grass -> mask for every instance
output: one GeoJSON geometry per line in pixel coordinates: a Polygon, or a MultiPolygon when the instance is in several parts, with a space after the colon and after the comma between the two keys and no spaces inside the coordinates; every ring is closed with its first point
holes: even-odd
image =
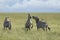
{"type": "Polygon", "coordinates": [[[0,14],[0,40],[60,40],[60,14],[52,14],[54,13],[48,14],[38,14],[40,13],[36,14],[38,13],[32,14],[30,15],[34,16],[32,15],[37,16],[41,19],[45,19],[51,29],[51,31],[45,32],[47,31],[42,31],[42,30],[41,28],[38,32],[36,28],[35,21],[32,19],[34,27],[32,27],[34,28],[27,32],[26,32],[24,28],[26,20],[27,20],[27,14],[22,13],[24,14],[16,14],[10,13],[12,14],[0,14]],[[8,16],[12,22],[12,28],[9,32],[9,30],[3,30],[3,26],[4,18],[8,16]]]}

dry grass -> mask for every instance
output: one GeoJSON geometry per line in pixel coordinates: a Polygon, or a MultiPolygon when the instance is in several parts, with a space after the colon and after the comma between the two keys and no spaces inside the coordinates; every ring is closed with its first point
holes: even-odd
{"type": "Polygon", "coordinates": [[[30,14],[33,16],[33,15],[37,16],[41,19],[45,19],[51,29],[52,30],[47,32],[43,31],[42,30],[41,28],[38,32],[36,28],[35,21],[33,19],[33,22],[34,26],[32,30],[31,28],[31,31],[26,32],[24,28],[26,20],[27,20],[27,14],[22,13],[24,14],[16,14],[10,13],[12,14],[0,14],[0,40],[60,40],[60,14],[51,14],[53,13],[49,14],[36,14],[38,13],[34,14],[30,14]],[[7,30],[3,30],[3,23],[4,19],[6,16],[10,17],[10,19],[12,22],[12,30],[11,31],[7,30]]]}

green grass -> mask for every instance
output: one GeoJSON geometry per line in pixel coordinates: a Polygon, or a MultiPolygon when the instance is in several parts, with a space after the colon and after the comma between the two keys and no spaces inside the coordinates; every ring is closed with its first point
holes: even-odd
{"type": "Polygon", "coordinates": [[[25,27],[25,23],[27,19],[27,14],[22,13],[24,14],[16,14],[10,13],[12,14],[0,14],[0,40],[60,40],[60,14],[52,14],[54,13],[48,14],[38,14],[40,13],[36,14],[38,13],[32,14],[30,15],[34,16],[32,15],[37,16],[41,19],[45,19],[45,20],[48,24],[51,29],[51,31],[45,32],[47,31],[43,31],[41,28],[39,31],[37,31],[35,23],[36,22],[32,19],[34,27],[32,27],[34,28],[27,32],[26,32],[24,28],[25,27]],[[3,30],[3,26],[4,18],[8,16],[12,22],[12,28],[9,32],[9,30],[3,30]]]}

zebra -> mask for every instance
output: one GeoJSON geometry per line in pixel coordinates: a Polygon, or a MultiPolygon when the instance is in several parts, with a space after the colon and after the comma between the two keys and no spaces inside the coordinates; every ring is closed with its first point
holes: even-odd
{"type": "Polygon", "coordinates": [[[41,22],[37,16],[32,16],[32,18],[36,21],[37,31],[40,27],[41,28],[45,31],[45,28],[47,32],[47,29],[50,30],[50,26],[49,28],[48,25],[46,22],[42,21],[41,22]]]}
{"type": "Polygon", "coordinates": [[[28,14],[28,18],[25,24],[25,29],[26,27],[27,31],[31,29],[32,27],[33,29],[33,24],[32,23],[30,14],[28,14]]]}
{"type": "Polygon", "coordinates": [[[3,22],[4,30],[8,28],[10,31],[11,29],[11,20],[10,22],[9,17],[5,17],[4,24],[3,22]]]}

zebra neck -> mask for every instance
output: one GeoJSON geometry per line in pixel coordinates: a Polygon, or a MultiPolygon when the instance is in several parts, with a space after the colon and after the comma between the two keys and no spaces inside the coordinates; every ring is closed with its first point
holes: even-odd
{"type": "Polygon", "coordinates": [[[30,19],[27,19],[27,22],[30,22],[30,19]]]}

